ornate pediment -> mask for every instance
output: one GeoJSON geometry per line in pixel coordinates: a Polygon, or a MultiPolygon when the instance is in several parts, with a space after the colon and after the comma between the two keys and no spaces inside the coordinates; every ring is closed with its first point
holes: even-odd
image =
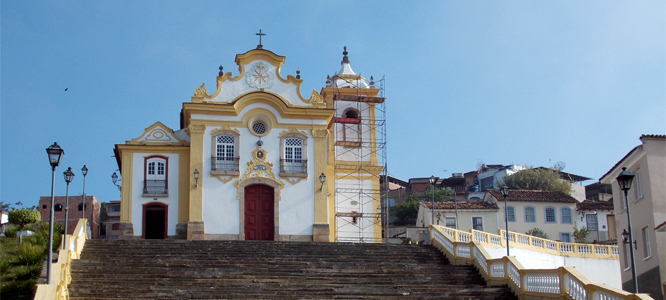
{"type": "MultiPolygon", "coordinates": [[[[276,177],[272,170],[273,164],[267,161],[266,162],[267,151],[261,148],[253,150],[253,159],[247,163],[248,168],[243,177],[239,180],[234,182],[234,186],[238,189],[242,182],[255,178],[267,179],[274,182],[278,185],[280,189],[284,187],[284,183],[276,178],[276,177]]],[[[240,196],[240,192],[236,194],[240,196]]]]}
{"type": "Polygon", "coordinates": [[[127,142],[126,144],[157,144],[180,145],[184,145],[188,142],[179,138],[175,135],[173,130],[168,127],[160,122],[157,122],[145,129],[144,133],[138,137],[127,142]]]}

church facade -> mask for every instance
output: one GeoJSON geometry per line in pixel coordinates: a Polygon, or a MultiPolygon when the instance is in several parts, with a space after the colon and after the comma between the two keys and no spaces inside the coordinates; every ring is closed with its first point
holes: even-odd
{"type": "Polygon", "coordinates": [[[183,103],[180,115],[180,129],[174,130],[159,122],[153,124],[137,137],[114,147],[115,155],[122,177],[120,224],[120,238],[170,238],[238,240],[328,241],[374,242],[382,239],[379,176],[385,171],[378,143],[377,105],[383,105],[384,97],[378,97],[380,89],[352,70],[345,47],[340,73],[326,79],[326,86],[319,91],[313,90],[307,99],[301,93],[300,75],[283,77],[280,70],[286,58],[259,47],[235,57],[241,74],[223,73],[220,67],[216,90],[211,93],[202,85],[196,89],[190,102],[183,103]]]}

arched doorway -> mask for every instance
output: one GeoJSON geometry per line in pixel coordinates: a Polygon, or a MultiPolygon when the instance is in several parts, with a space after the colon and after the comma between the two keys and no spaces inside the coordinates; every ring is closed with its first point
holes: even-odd
{"type": "Polygon", "coordinates": [[[147,203],[143,205],[143,230],[142,237],[145,239],[165,239],[167,236],[168,212],[168,205],[162,203],[154,202],[152,203],[147,203]]]}
{"type": "Polygon", "coordinates": [[[255,184],[244,187],[244,194],[245,201],[244,210],[244,231],[246,240],[274,240],[275,236],[275,223],[274,219],[275,215],[274,188],[266,185],[255,184]]]}

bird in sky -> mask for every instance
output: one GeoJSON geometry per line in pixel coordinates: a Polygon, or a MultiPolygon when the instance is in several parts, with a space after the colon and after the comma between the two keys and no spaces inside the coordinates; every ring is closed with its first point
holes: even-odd
{"type": "Polygon", "coordinates": [[[69,89],[67,88],[63,91],[67,91],[69,89]]]}

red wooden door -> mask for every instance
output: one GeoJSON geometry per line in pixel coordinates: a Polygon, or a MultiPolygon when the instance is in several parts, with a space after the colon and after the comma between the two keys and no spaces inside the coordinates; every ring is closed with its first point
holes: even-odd
{"type": "Polygon", "coordinates": [[[245,240],[274,240],[274,191],[271,187],[263,185],[252,185],[245,187],[245,240]]]}

